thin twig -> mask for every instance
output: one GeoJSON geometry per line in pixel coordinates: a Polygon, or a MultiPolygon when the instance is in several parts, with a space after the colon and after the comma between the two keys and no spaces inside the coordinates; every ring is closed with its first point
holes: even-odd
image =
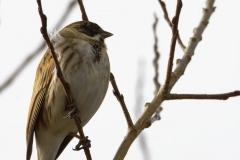
{"type": "Polygon", "coordinates": [[[82,0],[77,0],[79,4],[82,15],[82,20],[85,21],[89,21],[84,7],[82,0]]]}
{"type": "MultiPolygon", "coordinates": [[[[157,94],[161,86],[161,84],[160,84],[158,79],[159,75],[159,72],[158,67],[159,69],[158,61],[160,57],[160,54],[158,50],[158,39],[156,29],[156,27],[158,23],[158,19],[156,15],[154,13],[155,21],[153,25],[154,38],[155,42],[154,43],[154,47],[155,57],[153,61],[154,71],[155,69],[155,75],[153,80],[155,85],[155,89],[154,94],[155,95],[157,94]]],[[[159,106],[154,115],[151,119],[151,121],[152,123],[156,121],[156,120],[160,120],[161,119],[160,114],[161,110],[162,112],[162,108],[163,107],[159,106]]]]}
{"type": "Polygon", "coordinates": [[[165,2],[164,2],[161,0],[159,0],[160,5],[162,8],[164,15],[164,17],[167,22],[172,29],[172,24],[168,15],[168,13],[166,7],[165,2]]]}
{"type": "MultiPolygon", "coordinates": [[[[42,35],[46,42],[48,46],[51,51],[52,55],[56,65],[57,75],[63,86],[66,96],[69,109],[73,109],[69,106],[73,106],[71,105],[74,104],[74,102],[71,95],[70,85],[65,81],[64,77],[57,59],[56,54],[54,50],[54,48],[48,36],[47,31],[47,18],[45,14],[44,14],[42,9],[41,0],[37,0],[38,5],[38,9],[42,24],[42,26],[40,30],[42,34],[42,35]]],[[[81,139],[84,139],[85,137],[81,124],[81,121],[79,117],[77,116],[73,118],[75,119],[74,120],[79,132],[81,139]]],[[[84,151],[87,159],[90,160],[92,159],[91,156],[89,148],[84,148],[84,151]]]]}
{"type": "Polygon", "coordinates": [[[119,102],[121,106],[127,122],[128,126],[129,129],[133,128],[133,123],[130,115],[126,106],[126,104],[125,104],[123,95],[121,94],[120,93],[117,86],[114,76],[111,72],[110,74],[110,81],[112,85],[113,89],[113,93],[119,102]]]}
{"type": "MultiPolygon", "coordinates": [[[[7,79],[0,87],[0,93],[10,85],[16,78],[25,68],[36,56],[40,54],[43,49],[45,48],[46,44],[44,40],[42,40],[42,41],[35,51],[34,51],[26,57],[23,61],[16,69],[7,79]]],[[[63,24],[66,19],[69,15],[72,10],[73,7],[77,4],[76,1],[77,0],[72,0],[74,1],[70,2],[68,6],[61,17],[57,23],[54,28],[55,28],[63,24]]]]}
{"type": "Polygon", "coordinates": [[[172,94],[174,93],[169,94],[166,98],[166,100],[174,100],[191,99],[202,99],[211,100],[209,99],[213,100],[215,99],[216,100],[226,100],[231,97],[239,96],[240,95],[240,91],[235,91],[233,92],[226,93],[220,94],[172,94]]]}
{"type": "Polygon", "coordinates": [[[172,21],[172,32],[173,32],[171,44],[170,53],[168,62],[168,66],[167,71],[165,83],[163,87],[163,92],[168,93],[169,91],[169,86],[171,78],[172,69],[174,56],[175,49],[177,36],[178,36],[178,23],[181,10],[182,6],[182,2],[179,0],[177,4],[176,13],[172,21]]]}
{"type": "MultiPolygon", "coordinates": [[[[169,18],[168,13],[167,11],[165,2],[164,2],[161,0],[159,0],[159,2],[164,14],[164,17],[170,27],[171,28],[172,28],[172,24],[169,18]]],[[[178,35],[177,39],[179,44],[183,51],[184,51],[186,47],[185,46],[182,41],[180,37],[180,36],[179,32],[178,35]]]]}

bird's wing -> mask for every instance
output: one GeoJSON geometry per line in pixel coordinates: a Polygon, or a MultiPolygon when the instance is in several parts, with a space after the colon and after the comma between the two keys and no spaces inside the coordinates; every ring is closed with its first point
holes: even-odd
{"type": "Polygon", "coordinates": [[[38,67],[35,80],[32,97],[30,104],[28,116],[26,131],[27,151],[26,160],[30,160],[32,151],[33,136],[39,115],[41,109],[44,104],[46,94],[53,75],[53,71],[55,67],[55,64],[49,49],[48,49],[44,55],[38,67]]]}

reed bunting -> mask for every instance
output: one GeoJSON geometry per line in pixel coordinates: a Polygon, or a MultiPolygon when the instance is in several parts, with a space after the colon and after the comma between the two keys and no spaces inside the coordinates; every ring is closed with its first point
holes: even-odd
{"type": "MultiPolygon", "coordinates": [[[[51,37],[51,41],[54,47],[56,53],[65,79],[70,85],[72,96],[80,113],[78,114],[82,122],[82,126],[86,125],[99,108],[105,96],[109,84],[110,68],[109,60],[104,39],[113,35],[105,31],[95,23],[84,21],[79,21],[71,24],[62,29],[60,32],[51,37]]],[[[32,98],[30,104],[26,130],[27,150],[26,160],[31,158],[33,139],[34,133],[35,135],[37,151],[39,160],[53,160],[57,159],[73,137],[68,134],[72,132],[77,132],[77,128],[73,120],[69,119],[62,119],[70,112],[66,108],[67,103],[64,90],[61,83],[56,74],[55,64],[49,49],[48,49],[41,60],[37,69],[35,81],[33,89],[32,98]]]]}

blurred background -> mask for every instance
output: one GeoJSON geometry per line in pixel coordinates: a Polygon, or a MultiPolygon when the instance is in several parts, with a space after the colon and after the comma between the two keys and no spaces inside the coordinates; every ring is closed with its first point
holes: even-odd
{"type": "MultiPolygon", "coordinates": [[[[119,1],[105,0],[83,0],[90,21],[96,22],[105,30],[115,35],[106,40],[111,64],[111,71],[115,76],[120,92],[124,95],[127,106],[134,122],[138,119],[144,108],[145,103],[152,101],[155,88],[153,81],[154,71],[152,61],[154,57],[154,38],[152,26],[154,22],[154,12],[159,19],[157,30],[159,51],[161,55],[159,60],[160,82],[164,83],[171,39],[171,30],[164,19],[162,10],[157,0],[123,0],[119,1]]],[[[151,127],[143,131],[140,137],[132,145],[125,159],[152,160],[160,159],[169,160],[240,160],[240,96],[225,101],[213,100],[185,100],[165,101],[162,105],[161,120],[153,123],[151,127]]],[[[171,93],[187,93],[204,94],[224,93],[240,89],[240,47],[239,43],[240,35],[239,7],[240,1],[236,0],[222,1],[215,2],[216,9],[212,16],[192,59],[184,74],[174,87],[171,93]]],[[[38,13],[36,1],[23,0],[19,1],[9,0],[0,0],[0,17],[1,21],[0,28],[0,87],[29,55],[33,54],[44,42],[40,31],[41,22],[38,13]]],[[[1,133],[0,140],[0,159],[25,159],[26,152],[25,131],[28,111],[36,69],[46,48],[39,49],[39,54],[33,59],[7,88],[0,90],[0,105],[1,109],[0,124],[1,133]]],[[[127,132],[127,126],[120,105],[112,93],[112,86],[110,85],[105,99],[100,109],[88,124],[84,127],[84,131],[92,142],[91,152],[93,159],[112,159],[127,132]]],[[[42,0],[43,10],[48,19],[48,31],[59,30],[70,23],[81,20],[81,14],[78,4],[72,1],[42,0]],[[72,7],[66,20],[61,20],[61,24],[56,26],[71,2],[72,7]]],[[[179,30],[183,43],[187,46],[193,30],[199,24],[202,14],[202,10],[205,6],[205,0],[194,1],[190,0],[183,0],[183,7],[180,17],[179,30]]],[[[84,151],[76,152],[71,150],[79,142],[75,138],[68,146],[58,160],[71,159],[85,159],[84,151]]],[[[171,19],[175,13],[176,0],[169,0],[165,2],[171,19]]],[[[175,59],[181,58],[184,54],[177,43],[175,59]]],[[[32,159],[37,160],[36,148],[34,144],[32,159]]]]}

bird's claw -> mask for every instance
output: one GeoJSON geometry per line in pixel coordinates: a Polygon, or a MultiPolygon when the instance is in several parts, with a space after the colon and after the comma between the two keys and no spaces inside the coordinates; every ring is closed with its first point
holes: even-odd
{"type": "Polygon", "coordinates": [[[88,136],[87,136],[84,138],[79,140],[79,143],[74,147],[76,148],[72,150],[77,151],[78,151],[82,149],[86,149],[91,147],[91,143],[89,142],[91,142],[88,138],[88,136]]]}

